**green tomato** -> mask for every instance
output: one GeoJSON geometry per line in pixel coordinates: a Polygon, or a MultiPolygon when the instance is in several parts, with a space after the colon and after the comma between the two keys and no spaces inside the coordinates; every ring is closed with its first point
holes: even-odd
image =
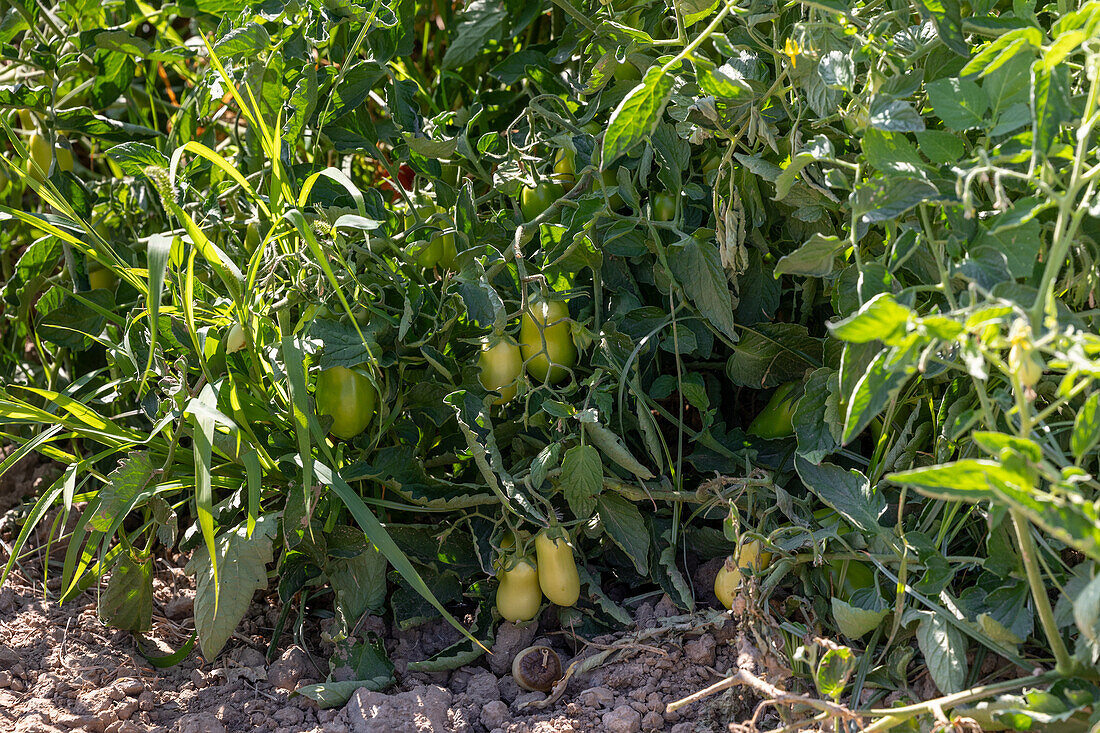
{"type": "Polygon", "coordinates": [[[334,418],[330,433],[339,439],[350,440],[363,432],[369,424],[377,408],[378,394],[368,378],[352,370],[339,366],[322,371],[317,378],[315,399],[318,416],[328,415],[334,418]]]}
{"type": "Polygon", "coordinates": [[[556,183],[548,182],[542,182],[533,187],[524,187],[521,192],[520,201],[520,209],[525,221],[532,221],[540,215],[564,194],[564,190],[562,186],[556,183]]]}
{"type": "MultiPolygon", "coordinates": [[[[617,169],[603,170],[600,175],[599,186],[601,190],[608,188],[617,187],[617,169]]],[[[617,191],[609,196],[609,204],[611,209],[616,210],[620,208],[624,202],[622,197],[617,191]]]]}
{"type": "Polygon", "coordinates": [[[651,209],[655,220],[668,222],[673,220],[676,214],[677,202],[675,197],[670,193],[664,192],[656,193],[651,196],[651,209]]]}
{"type": "Polygon", "coordinates": [[[36,122],[34,113],[28,109],[20,109],[18,112],[21,128],[26,132],[33,132],[36,128],[36,122]]]}
{"type": "Polygon", "coordinates": [[[791,398],[791,392],[801,383],[797,382],[789,382],[776,389],[768,403],[752,422],[748,429],[749,433],[765,439],[776,439],[790,436],[794,434],[793,421],[793,416],[798,400],[791,398]]]}
{"type": "Polygon", "coordinates": [[[53,156],[53,150],[45,138],[41,134],[33,133],[28,141],[29,155],[26,162],[26,171],[31,177],[40,182],[48,175],[53,156]]]}
{"type": "Polygon", "coordinates": [[[575,181],[575,152],[567,148],[563,148],[558,150],[554,158],[553,175],[552,177],[554,181],[566,187],[572,187],[575,181]]]}
{"type": "Polygon", "coordinates": [[[519,344],[528,375],[541,382],[557,383],[566,378],[569,369],[577,362],[577,350],[572,338],[567,303],[559,300],[544,301],[540,300],[531,303],[521,319],[519,344]]]}
{"type": "Polygon", "coordinates": [[[479,381],[486,390],[499,393],[500,396],[493,400],[493,404],[503,404],[512,400],[517,394],[517,381],[523,369],[523,359],[520,347],[509,340],[503,338],[492,344],[488,338],[483,341],[478,363],[480,368],[479,381]]]}
{"type": "Polygon", "coordinates": [[[234,322],[228,332],[226,339],[226,354],[230,354],[238,352],[244,349],[247,345],[246,335],[240,323],[234,322]]]}
{"type": "Polygon", "coordinates": [[[568,543],[568,537],[550,537],[545,529],[535,537],[535,544],[539,585],[543,594],[552,602],[560,606],[572,606],[579,600],[580,588],[579,576],[572,549],[568,543]]]}
{"type": "Polygon", "coordinates": [[[73,169],[74,162],[72,149],[67,142],[59,139],[54,149],[58,170],[71,172],[73,169]]]}
{"type": "Polygon", "coordinates": [[[513,622],[524,622],[533,619],[541,606],[543,595],[539,581],[539,573],[534,557],[509,557],[498,560],[497,578],[500,582],[496,594],[496,606],[503,619],[513,622]]]}
{"type": "Polygon", "coordinates": [[[632,81],[639,81],[642,77],[641,72],[634,64],[629,61],[624,61],[616,66],[613,72],[613,78],[617,81],[621,82],[632,81]]]}
{"type": "MultiPolygon", "coordinates": [[[[429,269],[440,267],[444,269],[451,269],[457,254],[457,250],[453,233],[435,233],[429,241],[416,243],[410,250],[418,267],[429,269]]],[[[439,213],[444,213],[444,209],[433,203],[418,207],[417,211],[422,219],[426,220],[439,213]]],[[[416,225],[416,217],[410,213],[405,220],[407,230],[416,225]]]]}
{"type": "Polygon", "coordinates": [[[258,224],[253,221],[248,224],[246,228],[244,240],[245,250],[251,255],[260,244],[262,239],[260,235],[258,224]]]}
{"type": "Polygon", "coordinates": [[[844,601],[848,601],[857,590],[874,586],[874,572],[868,564],[852,560],[835,560],[827,563],[825,569],[834,595],[844,601]]]}
{"type": "Polygon", "coordinates": [[[100,266],[96,265],[90,265],[88,271],[89,286],[93,290],[101,289],[114,290],[117,284],[118,279],[114,272],[108,268],[100,266]]]}

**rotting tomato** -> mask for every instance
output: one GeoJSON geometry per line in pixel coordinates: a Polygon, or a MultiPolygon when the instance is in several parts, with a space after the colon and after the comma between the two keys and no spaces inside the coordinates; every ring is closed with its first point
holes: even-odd
{"type": "Polygon", "coordinates": [[[504,619],[511,622],[524,622],[533,619],[541,606],[543,595],[540,585],[540,572],[534,560],[529,557],[513,557],[500,561],[497,576],[499,583],[496,593],[496,605],[499,612],[504,619]]]}
{"type": "Polygon", "coordinates": [[[655,220],[668,222],[673,220],[676,214],[677,202],[673,194],[665,192],[659,192],[651,195],[651,209],[655,220]]]}
{"type": "Polygon", "coordinates": [[[566,377],[570,368],[576,363],[577,349],[572,339],[567,302],[559,300],[545,300],[539,299],[530,303],[521,320],[519,343],[522,357],[528,373],[539,382],[558,383],[566,377]]]}
{"type": "Polygon", "coordinates": [[[488,339],[483,340],[478,364],[480,368],[479,381],[486,390],[499,393],[499,397],[493,400],[493,404],[504,404],[510,401],[516,396],[517,390],[516,382],[523,369],[523,357],[520,347],[515,343],[505,338],[492,342],[488,339]]]}
{"type": "Polygon", "coordinates": [[[372,419],[377,407],[378,393],[368,378],[357,372],[341,366],[325,369],[318,375],[315,396],[318,416],[328,415],[334,418],[330,433],[340,439],[349,440],[363,432],[372,419]]]}
{"type": "Polygon", "coordinates": [[[572,550],[562,529],[562,537],[551,537],[545,529],[535,537],[535,544],[539,584],[544,595],[551,601],[560,606],[573,606],[579,598],[579,576],[572,550]]]}
{"type": "Polygon", "coordinates": [[[772,557],[771,553],[763,549],[761,542],[754,539],[746,542],[742,545],[736,556],[729,556],[715,578],[714,589],[715,595],[725,608],[730,609],[732,605],[743,576],[743,571],[748,570],[758,573],[770,565],[772,557]]]}
{"type": "Polygon", "coordinates": [[[792,393],[800,382],[788,382],[777,388],[767,404],[751,423],[748,429],[749,433],[765,439],[776,439],[790,436],[794,434],[793,417],[798,400],[792,398],[792,393]]]}
{"type": "Polygon", "coordinates": [[[857,590],[874,586],[874,571],[865,563],[853,560],[834,560],[828,562],[825,566],[826,573],[834,594],[842,600],[847,601],[857,590]]]}
{"type": "Polygon", "coordinates": [[[533,187],[524,187],[521,192],[520,199],[520,209],[525,222],[532,221],[540,215],[564,194],[564,188],[556,183],[544,181],[533,187]]]}

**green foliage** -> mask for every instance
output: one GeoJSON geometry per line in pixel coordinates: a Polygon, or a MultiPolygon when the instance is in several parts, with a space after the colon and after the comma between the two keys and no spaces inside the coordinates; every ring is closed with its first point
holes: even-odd
{"type": "Polygon", "coordinates": [[[765,541],[773,563],[743,573],[762,638],[784,638],[797,685],[898,723],[934,707],[875,708],[894,689],[907,694],[924,668],[944,695],[979,684],[977,654],[995,653],[1020,668],[1053,667],[1049,676],[994,680],[973,694],[992,700],[955,711],[999,726],[1079,725],[1097,699],[1100,491],[1100,338],[1097,334],[1100,84],[1095,43],[1100,4],[792,2],[540,2],[265,4],[202,1],[154,12],[128,5],[67,6],[59,13],[14,0],[0,29],[14,83],[0,87],[0,270],[5,308],[0,326],[0,432],[19,448],[0,464],[0,473],[32,451],[66,466],[62,477],[39,496],[14,544],[4,577],[51,506],[63,510],[62,600],[100,582],[102,620],[134,632],[149,628],[154,554],[192,552],[199,648],[211,659],[228,640],[256,591],[274,583],[285,606],[336,614],[339,670],[306,692],[327,707],[393,680],[382,646],[354,633],[364,613],[388,614],[403,629],[442,614],[465,635],[421,666],[427,672],[470,662],[493,637],[494,562],[506,533],[525,551],[536,532],[563,523],[573,538],[584,592],[568,621],[586,636],[626,623],[636,593],[660,589],[686,610],[714,599],[689,583],[695,563],[732,554],[749,539],[765,541]],[[530,357],[514,398],[499,405],[478,379],[481,341],[519,337],[535,347],[556,345],[530,357]],[[370,410],[332,429],[348,404],[317,392],[320,373],[353,369],[370,410]],[[773,396],[800,394],[781,430],[748,430],[773,396]],[[520,315],[552,294],[568,317],[519,330],[520,315]],[[852,646],[811,642],[833,634],[852,646]]]}

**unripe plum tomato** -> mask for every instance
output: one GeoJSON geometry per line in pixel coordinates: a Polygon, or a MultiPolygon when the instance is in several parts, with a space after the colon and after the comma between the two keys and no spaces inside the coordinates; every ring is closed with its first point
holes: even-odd
{"type": "Polygon", "coordinates": [[[776,439],[790,436],[794,434],[793,417],[798,400],[792,398],[792,393],[799,382],[788,382],[777,388],[767,404],[751,423],[748,429],[749,433],[765,439],[776,439]]]}
{"type": "MultiPolygon", "coordinates": [[[[617,168],[602,171],[598,185],[600,189],[612,188],[618,186],[617,177],[617,168]]],[[[621,195],[617,191],[608,197],[610,208],[614,210],[618,209],[623,205],[624,201],[621,195]]]]}
{"type": "Polygon", "coordinates": [[[530,303],[521,320],[519,343],[523,360],[529,375],[540,382],[555,384],[566,378],[569,369],[576,363],[577,349],[572,339],[567,302],[559,300],[539,300],[530,303]]]}
{"type": "Polygon", "coordinates": [[[114,272],[109,268],[104,267],[97,263],[89,264],[88,273],[89,286],[92,290],[101,289],[112,290],[117,286],[118,279],[114,272]]]}
{"type": "Polygon", "coordinates": [[[0,163],[0,191],[4,190],[7,186],[10,180],[9,175],[7,171],[7,167],[6,163],[0,163]]]}
{"type": "Polygon", "coordinates": [[[659,192],[652,195],[651,200],[651,207],[654,218],[658,221],[672,221],[675,216],[677,204],[676,199],[671,193],[663,192],[659,192]]]}
{"type": "Polygon", "coordinates": [[[246,337],[243,328],[240,323],[234,323],[229,330],[226,339],[226,354],[230,354],[238,352],[242,350],[246,347],[246,337]]]}
{"type": "Polygon", "coordinates": [[[497,573],[499,584],[496,594],[496,605],[499,612],[504,619],[513,623],[530,621],[536,616],[541,605],[543,596],[540,586],[539,571],[534,560],[529,557],[512,557],[498,561],[499,567],[497,573]]]}
{"type": "Polygon", "coordinates": [[[564,194],[564,188],[559,184],[547,181],[543,181],[532,187],[524,187],[521,192],[520,199],[520,208],[524,221],[532,221],[540,215],[564,194]]]}
{"type": "MultiPolygon", "coordinates": [[[[453,233],[444,234],[436,232],[429,241],[415,243],[411,249],[418,267],[429,269],[440,267],[444,269],[449,269],[453,266],[457,251],[453,233]]],[[[444,209],[434,204],[428,204],[417,208],[421,219],[426,220],[438,213],[443,213],[444,209]]],[[[409,229],[416,225],[416,217],[410,213],[406,217],[406,228],[409,229]]]]}
{"type": "Polygon", "coordinates": [[[328,415],[334,418],[330,433],[336,437],[345,440],[350,440],[364,431],[372,419],[377,407],[378,393],[368,378],[359,373],[338,365],[325,370],[318,374],[315,397],[318,416],[328,415]]]}
{"type": "Polygon", "coordinates": [[[58,170],[71,172],[73,169],[73,152],[68,143],[59,139],[57,144],[54,149],[58,170]]]}
{"type": "Polygon", "coordinates": [[[517,381],[523,369],[523,359],[520,346],[504,337],[494,342],[489,339],[483,340],[478,363],[480,368],[479,381],[486,390],[499,393],[499,397],[493,400],[493,404],[504,404],[515,398],[517,391],[517,381]]]}
{"type": "Polygon", "coordinates": [[[28,141],[29,155],[26,162],[26,171],[31,177],[40,182],[48,175],[53,156],[53,150],[45,138],[40,133],[33,133],[28,141]]]}
{"type": "Polygon", "coordinates": [[[34,113],[28,109],[20,109],[18,112],[21,128],[26,132],[33,132],[36,128],[36,123],[34,113]]]}
{"type": "Polygon", "coordinates": [[[244,242],[246,251],[251,255],[261,243],[261,238],[258,224],[254,221],[248,223],[245,233],[244,242]]]}
{"type": "Polygon", "coordinates": [[[743,571],[748,570],[759,572],[771,565],[772,553],[762,549],[760,541],[754,539],[744,542],[736,556],[729,556],[715,578],[714,591],[716,596],[725,608],[731,609],[743,577],[743,571]]]}
{"type": "Polygon", "coordinates": [[[560,148],[555,155],[553,169],[553,180],[565,188],[571,188],[575,181],[575,152],[567,148],[560,148]]]}
{"type": "Polygon", "coordinates": [[[572,550],[565,537],[550,537],[545,529],[535,537],[535,544],[539,584],[544,595],[552,602],[560,606],[572,606],[579,600],[579,576],[572,550]]]}
{"type": "Polygon", "coordinates": [[[613,72],[613,78],[617,81],[621,82],[630,81],[638,81],[643,77],[637,66],[636,66],[628,60],[617,65],[613,72]]]}
{"type": "Polygon", "coordinates": [[[842,600],[848,601],[857,590],[874,586],[874,572],[868,564],[852,560],[831,560],[824,566],[834,594],[842,600]]]}

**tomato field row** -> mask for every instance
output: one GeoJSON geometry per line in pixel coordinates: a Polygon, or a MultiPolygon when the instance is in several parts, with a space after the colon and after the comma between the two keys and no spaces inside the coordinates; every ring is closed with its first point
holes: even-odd
{"type": "MultiPolygon", "coordinates": [[[[151,626],[154,558],[171,551],[190,552],[197,649],[210,661],[225,647],[257,590],[276,587],[282,607],[277,636],[309,616],[333,617],[361,680],[330,679],[303,691],[329,707],[394,680],[379,648],[353,641],[361,618],[376,613],[404,630],[443,617],[464,635],[420,668],[450,670],[480,657],[500,623],[535,623],[588,638],[630,624],[630,609],[656,593],[687,613],[724,605],[788,671],[794,688],[847,708],[846,730],[928,729],[949,716],[993,728],[1087,730],[1100,719],[1100,482],[1099,192],[1100,2],[757,0],[478,0],[457,4],[408,0],[190,0],[176,5],[6,2],[0,27],[0,260],[3,282],[0,427],[10,447],[0,472],[32,453],[62,466],[61,477],[34,500],[2,573],[9,574],[40,522],[60,544],[60,603],[96,587],[103,622],[139,634],[151,626]],[[940,697],[922,699],[913,683],[927,674],[940,697]]],[[[781,714],[807,723],[797,705],[781,714]]]]}

